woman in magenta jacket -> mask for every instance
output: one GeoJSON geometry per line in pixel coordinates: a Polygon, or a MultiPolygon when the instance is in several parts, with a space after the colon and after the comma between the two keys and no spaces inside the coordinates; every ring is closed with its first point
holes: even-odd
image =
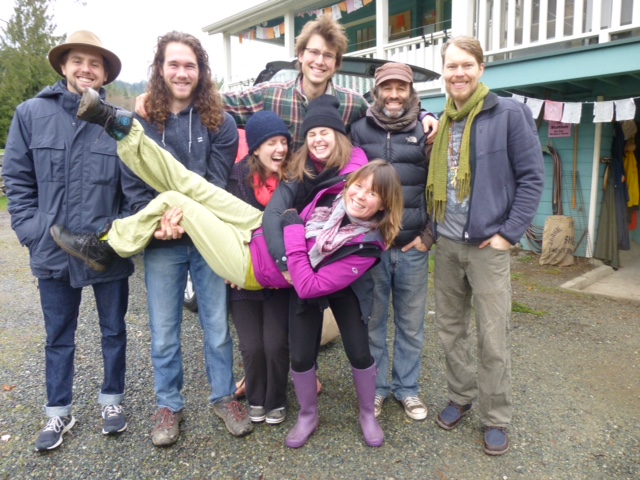
{"type": "Polygon", "coordinates": [[[360,422],[367,445],[380,446],[384,441],[384,435],[374,415],[375,365],[369,350],[366,324],[363,320],[358,295],[350,286],[378,261],[381,250],[392,243],[400,228],[402,205],[401,186],[394,168],[382,161],[367,162],[362,150],[351,148],[334,99],[324,96],[310,104],[303,126],[309,156],[322,169],[323,165],[340,165],[339,171],[344,174],[356,169],[347,179],[319,192],[299,216],[293,208],[281,214],[289,275],[285,277],[268,252],[261,227],[263,213],[189,171],[145,135],[141,126],[135,120],[130,132],[118,144],[118,155],[138,176],[161,194],[135,215],[115,221],[99,234],[72,234],[60,226],[51,227],[52,236],[64,250],[98,269],[105,267],[115,254],[126,257],[142,251],[151,237],[170,238],[173,231],[187,232],[202,255],[216,273],[244,289],[285,288],[292,284],[299,298],[304,301],[290,317],[290,343],[294,387],[301,407],[296,424],[285,440],[288,447],[297,448],[303,446],[318,426],[315,366],[322,325],[322,311],[328,304],[334,312],[352,368],[360,406],[360,422]],[[167,210],[172,210],[172,219],[158,231],[158,223],[167,210]],[[337,162],[335,155],[345,158],[337,162]]]}

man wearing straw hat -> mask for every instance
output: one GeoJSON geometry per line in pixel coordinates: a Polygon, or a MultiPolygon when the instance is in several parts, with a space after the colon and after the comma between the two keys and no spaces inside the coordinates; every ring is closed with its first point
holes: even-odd
{"type": "Polygon", "coordinates": [[[116,142],[102,131],[102,127],[76,120],[81,95],[89,88],[99,91],[102,98],[106,96],[103,86],[114,80],[120,72],[121,62],[115,54],[102,47],[101,41],[90,31],[76,31],[64,43],[53,48],[48,56],[52,68],[63,78],[54,85],[46,87],[37,95],[18,106],[11,125],[6,146],[3,173],[6,182],[12,226],[22,244],[29,248],[31,270],[37,281],[46,334],[45,346],[47,402],[44,408],[49,421],[36,440],[36,451],[53,450],[62,443],[64,434],[76,424],[72,412],[75,339],[83,287],[92,286],[101,329],[104,376],[98,399],[103,420],[102,434],[108,435],[123,432],[128,426],[122,406],[125,384],[126,330],[124,319],[128,304],[128,278],[133,272],[133,263],[120,258],[101,272],[92,270],[60,249],[49,234],[49,227],[58,223],[81,232],[90,233],[121,215],[122,192],[116,142]]]}

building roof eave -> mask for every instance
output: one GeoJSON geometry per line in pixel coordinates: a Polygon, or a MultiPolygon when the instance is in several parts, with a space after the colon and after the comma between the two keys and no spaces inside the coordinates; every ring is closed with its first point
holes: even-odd
{"type": "Polygon", "coordinates": [[[332,2],[325,0],[268,0],[253,7],[240,12],[216,22],[203,27],[202,31],[212,35],[219,33],[224,33],[233,35],[238,34],[266,20],[282,16],[293,11],[294,13],[305,12],[315,8],[321,8],[332,2]]]}

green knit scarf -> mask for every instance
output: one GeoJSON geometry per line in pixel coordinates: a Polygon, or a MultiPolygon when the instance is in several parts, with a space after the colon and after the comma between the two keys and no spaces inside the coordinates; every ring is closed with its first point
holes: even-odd
{"type": "Polygon", "coordinates": [[[459,164],[456,176],[456,187],[457,197],[460,202],[469,197],[471,180],[470,161],[470,136],[472,124],[477,114],[482,110],[485,98],[490,90],[483,83],[479,83],[477,88],[461,110],[457,110],[452,98],[448,98],[431,154],[426,193],[429,213],[435,221],[440,222],[445,218],[447,195],[449,132],[452,122],[458,122],[468,117],[461,141],[459,164]]]}

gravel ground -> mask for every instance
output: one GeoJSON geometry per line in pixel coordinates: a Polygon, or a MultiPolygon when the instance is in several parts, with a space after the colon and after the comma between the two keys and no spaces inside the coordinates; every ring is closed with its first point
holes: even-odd
{"type": "MultiPolygon", "coordinates": [[[[538,266],[534,259],[522,254],[513,258],[514,311],[513,318],[513,393],[515,409],[511,432],[512,449],[505,456],[493,458],[482,453],[482,432],[477,415],[472,412],[454,431],[446,432],[435,426],[434,417],[447,401],[443,358],[434,329],[433,314],[428,315],[421,382],[423,400],[429,405],[427,421],[412,421],[405,416],[399,403],[388,399],[379,418],[387,439],[383,447],[375,450],[364,445],[357,420],[357,405],[348,364],[339,341],[322,349],[319,372],[325,388],[320,398],[321,425],[306,447],[294,451],[283,446],[286,433],[293,425],[297,405],[293,391],[289,390],[290,415],[281,426],[257,425],[252,434],[239,440],[230,436],[207,404],[208,386],[204,370],[201,332],[196,315],[185,312],[183,338],[187,407],[180,440],[170,449],[157,449],[150,444],[151,417],[155,411],[146,306],[141,263],[131,281],[131,300],[127,319],[129,338],[126,407],[130,427],[119,437],[103,438],[96,397],[101,382],[100,340],[93,297],[88,289],[82,306],[77,341],[74,415],[79,421],[58,450],[42,454],[34,451],[34,440],[45,423],[42,406],[45,402],[44,365],[44,334],[36,289],[29,271],[27,250],[20,247],[11,229],[6,212],[0,213],[0,479],[27,478],[77,479],[96,478],[121,479],[184,479],[209,478],[266,479],[397,479],[412,478],[445,479],[635,479],[640,477],[640,305],[561,290],[557,286],[593,267],[585,262],[565,269],[538,266]]],[[[242,376],[240,358],[236,349],[235,375],[242,376]]],[[[431,291],[428,310],[434,309],[431,291]]]]}

